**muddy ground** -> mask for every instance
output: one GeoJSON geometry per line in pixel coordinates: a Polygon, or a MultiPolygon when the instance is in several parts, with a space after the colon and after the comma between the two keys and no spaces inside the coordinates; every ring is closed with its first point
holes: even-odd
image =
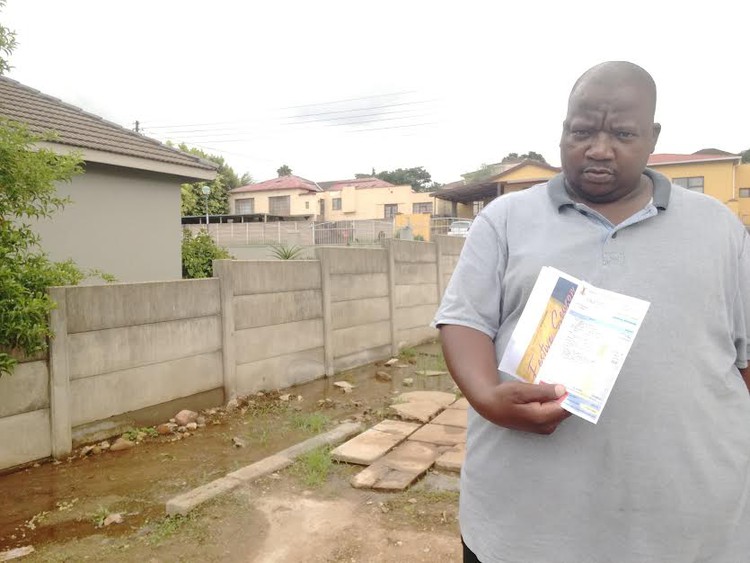
{"type": "Polygon", "coordinates": [[[391,495],[351,489],[347,480],[361,468],[331,463],[326,455],[300,460],[290,469],[221,497],[187,517],[166,518],[163,505],[168,499],[332,427],[343,420],[359,419],[370,425],[387,416],[390,403],[399,392],[419,389],[454,390],[450,377],[418,375],[419,370],[443,371],[444,363],[436,343],[404,351],[398,368],[374,364],[303,385],[251,397],[237,410],[226,414],[223,409],[206,413],[207,426],[178,441],[174,436],[147,437],[133,449],[78,457],[59,463],[46,463],[0,477],[0,551],[31,545],[37,550],[23,561],[449,561],[457,559],[456,492],[412,489],[403,494],[391,495]],[[356,387],[348,394],[332,384],[345,379],[356,387]],[[122,515],[122,523],[101,527],[107,516],[122,515]],[[234,437],[246,444],[239,448],[233,445],[234,437]],[[390,374],[392,381],[383,381],[382,372],[390,374]]]}

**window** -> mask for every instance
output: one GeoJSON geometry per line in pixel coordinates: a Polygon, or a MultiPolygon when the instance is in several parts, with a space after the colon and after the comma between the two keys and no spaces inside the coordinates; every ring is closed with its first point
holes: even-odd
{"type": "Polygon", "coordinates": [[[424,202],[422,203],[414,203],[412,212],[415,214],[432,214],[433,208],[433,202],[424,202]]]}
{"type": "Polygon", "coordinates": [[[269,215],[290,215],[290,196],[279,196],[269,197],[269,215]]]}
{"type": "Polygon", "coordinates": [[[341,210],[342,206],[342,198],[338,197],[340,198],[332,198],[331,203],[332,201],[332,210],[341,210]]]}
{"type": "Polygon", "coordinates": [[[700,176],[701,177],[688,177],[674,178],[673,183],[677,185],[681,186],[692,191],[703,193],[704,191],[704,177],[700,176]]]}
{"type": "Polygon", "coordinates": [[[481,212],[484,206],[484,201],[474,201],[473,204],[473,215],[476,216],[481,212]]]}
{"type": "Polygon", "coordinates": [[[306,201],[305,204],[305,209],[308,209],[309,211],[310,206],[310,202],[308,201],[306,201]]]}
{"type": "Polygon", "coordinates": [[[384,218],[389,219],[393,218],[398,212],[398,204],[384,204],[384,218]]]}
{"type": "Polygon", "coordinates": [[[739,191],[739,197],[744,198],[750,198],[750,188],[740,188],[739,191]]]}
{"type": "Polygon", "coordinates": [[[235,214],[254,214],[254,198],[243,198],[241,199],[235,199],[235,214]]]}

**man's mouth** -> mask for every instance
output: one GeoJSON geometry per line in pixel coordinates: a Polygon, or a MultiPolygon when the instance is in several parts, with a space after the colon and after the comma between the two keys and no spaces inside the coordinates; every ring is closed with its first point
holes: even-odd
{"type": "Polygon", "coordinates": [[[614,176],[614,171],[608,168],[600,167],[588,167],[583,170],[583,177],[587,180],[593,183],[606,183],[611,181],[614,176]]]}

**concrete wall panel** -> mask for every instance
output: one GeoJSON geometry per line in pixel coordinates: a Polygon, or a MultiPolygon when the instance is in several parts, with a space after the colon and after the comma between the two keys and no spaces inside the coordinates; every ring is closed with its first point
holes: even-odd
{"type": "Polygon", "coordinates": [[[248,363],[301,351],[308,350],[324,346],[323,325],[322,319],[313,319],[298,322],[247,329],[235,332],[235,350],[237,366],[248,363]]]}
{"type": "Polygon", "coordinates": [[[374,274],[338,275],[331,275],[331,301],[335,302],[376,297],[387,297],[389,293],[388,275],[384,273],[378,273],[374,274]]]}
{"type": "Polygon", "coordinates": [[[324,351],[322,347],[256,361],[237,366],[237,377],[238,393],[243,394],[252,393],[263,390],[274,390],[314,380],[324,376],[325,372],[324,361],[324,351]]]}
{"type": "Polygon", "coordinates": [[[321,285],[320,266],[319,261],[287,260],[275,260],[273,261],[241,262],[233,262],[234,292],[235,296],[251,294],[320,289],[321,285]]]}
{"type": "Polygon", "coordinates": [[[221,387],[222,383],[222,362],[220,350],[209,353],[140,367],[77,380],[71,382],[71,401],[72,425],[77,426],[116,415],[140,409],[178,398],[221,387]]]}
{"type": "Polygon", "coordinates": [[[335,248],[326,248],[325,251],[330,260],[330,268],[331,274],[353,274],[386,273],[388,267],[387,252],[382,249],[335,248]]]}
{"type": "Polygon", "coordinates": [[[419,241],[412,241],[392,240],[394,257],[396,263],[403,262],[409,263],[430,262],[435,263],[437,255],[436,245],[419,241]]]}
{"type": "Polygon", "coordinates": [[[398,344],[400,348],[417,345],[432,340],[439,338],[439,332],[435,329],[428,327],[421,327],[400,331],[398,333],[398,344]]]}
{"type": "Polygon", "coordinates": [[[408,307],[427,304],[437,304],[437,283],[430,284],[410,285],[400,285],[396,286],[396,298],[395,300],[397,308],[408,307]]]}
{"type": "Polygon", "coordinates": [[[0,438],[3,442],[0,452],[0,469],[4,469],[39,459],[51,456],[50,424],[49,409],[42,409],[0,419],[0,438]]]}
{"type": "Polygon", "coordinates": [[[466,239],[462,237],[456,237],[443,235],[439,235],[435,238],[440,240],[441,247],[443,255],[459,255],[464,245],[466,239]]]}
{"type": "Polygon", "coordinates": [[[332,304],[332,327],[334,330],[356,326],[364,325],[381,321],[387,321],[390,317],[390,306],[388,297],[380,297],[376,298],[337,302],[332,304]]]}
{"type": "Polygon", "coordinates": [[[395,282],[398,285],[424,284],[431,283],[436,283],[436,266],[432,263],[396,263],[395,282]]]}
{"type": "Polygon", "coordinates": [[[190,318],[216,315],[220,313],[219,283],[217,279],[181,281],[70,287],[66,291],[68,334],[190,318]]]}
{"type": "MultiPolygon", "coordinates": [[[[18,364],[13,374],[0,377],[0,418],[41,409],[49,408],[49,373],[46,361],[34,361],[18,364]]],[[[4,435],[0,434],[1,441],[4,435]]]]}
{"type": "Polygon", "coordinates": [[[333,343],[334,357],[339,358],[353,354],[357,352],[385,345],[391,342],[390,321],[382,321],[382,322],[370,324],[362,326],[352,327],[333,331],[333,343]]]}
{"type": "Polygon", "coordinates": [[[221,349],[222,334],[220,316],[214,316],[119,328],[75,334],[68,337],[71,380],[96,375],[212,352],[221,349]]]}
{"type": "Polygon", "coordinates": [[[432,321],[437,310],[437,304],[430,304],[412,307],[396,309],[396,327],[399,332],[406,329],[417,328],[428,326],[432,321]]]}
{"type": "Polygon", "coordinates": [[[236,330],[293,322],[323,317],[321,290],[305,290],[288,292],[251,295],[245,295],[234,298],[234,313],[236,330]]]}
{"type": "Polygon", "coordinates": [[[388,345],[362,350],[349,355],[334,359],[334,367],[336,371],[342,371],[367,364],[375,361],[387,359],[391,357],[391,348],[389,343],[388,345]]]}

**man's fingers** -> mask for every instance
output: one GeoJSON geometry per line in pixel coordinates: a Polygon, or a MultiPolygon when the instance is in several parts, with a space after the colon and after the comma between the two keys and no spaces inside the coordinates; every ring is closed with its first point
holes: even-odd
{"type": "Polygon", "coordinates": [[[515,393],[516,402],[521,403],[530,403],[534,402],[545,403],[558,400],[565,395],[566,391],[563,385],[543,384],[536,385],[532,384],[519,383],[515,393]]]}

